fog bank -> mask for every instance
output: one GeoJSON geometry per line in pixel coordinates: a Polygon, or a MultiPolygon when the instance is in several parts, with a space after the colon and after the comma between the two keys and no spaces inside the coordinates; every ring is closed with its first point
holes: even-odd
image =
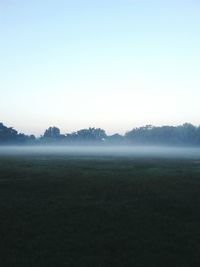
{"type": "Polygon", "coordinates": [[[139,158],[143,157],[150,158],[154,157],[155,158],[175,158],[196,159],[200,159],[200,148],[188,147],[189,148],[177,147],[172,147],[150,146],[133,146],[129,147],[125,146],[63,146],[3,146],[0,149],[0,156],[32,156],[30,155],[39,156],[83,156],[81,157],[88,156],[93,156],[97,157],[99,156],[104,157],[108,156],[115,157],[130,157],[139,158]]]}

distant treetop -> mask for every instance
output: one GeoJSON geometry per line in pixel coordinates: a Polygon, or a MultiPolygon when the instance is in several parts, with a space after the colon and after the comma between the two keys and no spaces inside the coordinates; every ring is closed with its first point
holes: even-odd
{"type": "Polygon", "coordinates": [[[0,123],[0,145],[9,144],[76,144],[103,144],[107,145],[112,144],[135,145],[133,144],[148,145],[196,145],[200,146],[200,126],[196,127],[190,123],[186,123],[182,125],[176,126],[161,126],[157,127],[152,125],[148,125],[141,127],[135,128],[123,135],[117,133],[112,135],[107,135],[104,129],[91,127],[89,128],[81,129],[75,132],[65,134],[61,134],[60,129],[54,126],[46,129],[41,137],[37,138],[33,135],[29,136],[18,132],[11,127],[7,127],[2,123],[0,123]]]}

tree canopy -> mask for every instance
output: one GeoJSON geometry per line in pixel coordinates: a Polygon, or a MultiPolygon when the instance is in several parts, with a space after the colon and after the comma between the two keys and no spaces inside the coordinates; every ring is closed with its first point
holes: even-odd
{"type": "Polygon", "coordinates": [[[1,123],[0,124],[0,145],[7,144],[60,144],[103,144],[107,145],[112,144],[119,144],[132,145],[136,144],[145,145],[200,145],[200,126],[197,127],[189,123],[177,126],[160,126],[158,127],[150,125],[142,126],[144,127],[135,128],[123,135],[117,133],[112,135],[107,135],[104,129],[98,128],[93,127],[81,129],[77,131],[70,133],[62,134],[59,128],[54,126],[49,128],[45,130],[43,135],[37,138],[33,135],[28,136],[22,133],[18,133],[13,127],[8,127],[1,123]]]}
{"type": "Polygon", "coordinates": [[[28,136],[24,134],[20,133],[19,133],[14,129],[11,127],[7,127],[2,123],[0,123],[0,144],[21,144],[30,143],[34,141],[35,141],[35,136],[33,135],[28,136]]]}

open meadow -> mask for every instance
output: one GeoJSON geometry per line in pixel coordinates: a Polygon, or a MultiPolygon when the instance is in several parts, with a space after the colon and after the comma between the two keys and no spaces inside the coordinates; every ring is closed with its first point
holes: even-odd
{"type": "Polygon", "coordinates": [[[26,267],[31,266],[160,266],[179,266],[184,267],[200,265],[200,161],[196,159],[183,159],[120,157],[106,157],[50,155],[37,155],[5,156],[1,155],[0,162],[0,266],[26,267]]]}

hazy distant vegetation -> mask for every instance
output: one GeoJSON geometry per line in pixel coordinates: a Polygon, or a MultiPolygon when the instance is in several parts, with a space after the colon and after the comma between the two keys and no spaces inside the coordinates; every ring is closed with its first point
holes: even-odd
{"type": "Polygon", "coordinates": [[[112,135],[107,135],[104,129],[98,128],[94,128],[82,129],[75,132],[63,134],[61,133],[59,128],[55,127],[50,127],[45,130],[44,134],[39,137],[35,137],[34,135],[26,135],[22,133],[18,133],[13,127],[8,127],[1,123],[0,124],[0,145],[17,144],[38,145],[43,144],[101,144],[109,145],[113,144],[118,145],[116,144],[131,145],[131,144],[148,145],[200,145],[200,126],[197,127],[189,123],[184,124],[179,126],[164,126],[156,127],[151,125],[147,125],[143,127],[135,128],[123,135],[117,133],[112,135]]]}

